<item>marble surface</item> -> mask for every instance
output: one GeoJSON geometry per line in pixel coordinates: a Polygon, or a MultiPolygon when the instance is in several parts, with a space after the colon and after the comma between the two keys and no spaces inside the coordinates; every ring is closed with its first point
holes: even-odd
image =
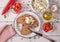
{"type": "MultiPolygon", "coordinates": [[[[4,5],[5,1],[7,3],[8,0],[7,1],[5,0],[1,0],[3,1],[0,0],[1,2],[0,7],[0,26],[6,24],[12,24],[13,26],[14,22],[15,17],[16,19],[17,14],[12,11],[12,9],[9,10],[6,14],[7,17],[5,19],[4,16],[1,15],[1,13],[3,9],[5,4],[4,5]]],[[[7,41],[8,42],[50,42],[50,41],[42,37],[38,36],[36,36],[32,38],[24,38],[20,37],[17,33],[16,35],[7,41]]],[[[56,29],[52,32],[50,33],[46,33],[48,34],[50,34],[48,36],[53,39],[57,41],[55,42],[60,42],[60,27],[59,29],[60,22],[56,23],[58,22],[54,22],[54,24],[56,27],[56,29]]],[[[58,10],[53,14],[58,18],[60,18],[60,0],[49,0],[49,2],[50,6],[55,4],[56,6],[57,4],[58,10]]],[[[31,0],[17,0],[22,3],[22,7],[23,7],[22,11],[29,10],[31,10],[30,6],[27,6],[28,3],[29,5],[31,0]]],[[[47,34],[43,32],[42,30],[43,35],[44,34],[47,34]]]]}

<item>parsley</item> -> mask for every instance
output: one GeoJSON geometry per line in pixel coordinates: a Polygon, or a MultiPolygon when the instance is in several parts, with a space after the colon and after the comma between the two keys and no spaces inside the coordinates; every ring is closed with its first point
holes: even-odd
{"type": "Polygon", "coordinates": [[[5,18],[8,16],[4,15],[4,19],[5,18]]]}

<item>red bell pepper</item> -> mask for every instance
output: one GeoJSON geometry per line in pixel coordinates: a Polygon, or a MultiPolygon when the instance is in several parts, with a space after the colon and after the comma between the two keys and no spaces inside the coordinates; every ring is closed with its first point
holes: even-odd
{"type": "Polygon", "coordinates": [[[5,7],[2,12],[2,15],[4,15],[14,3],[16,0],[9,0],[9,1],[5,7]]]}

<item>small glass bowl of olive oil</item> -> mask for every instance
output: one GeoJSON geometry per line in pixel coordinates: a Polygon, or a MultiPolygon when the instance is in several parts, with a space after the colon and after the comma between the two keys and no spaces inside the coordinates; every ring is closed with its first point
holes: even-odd
{"type": "Polygon", "coordinates": [[[47,20],[51,20],[53,16],[53,13],[50,11],[47,11],[43,12],[43,19],[47,20]]]}

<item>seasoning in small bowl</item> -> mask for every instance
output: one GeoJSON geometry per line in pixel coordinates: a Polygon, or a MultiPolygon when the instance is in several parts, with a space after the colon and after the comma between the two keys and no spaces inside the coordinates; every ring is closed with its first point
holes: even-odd
{"type": "Polygon", "coordinates": [[[43,19],[47,20],[51,20],[53,16],[53,13],[49,11],[45,11],[43,14],[43,19]]]}

